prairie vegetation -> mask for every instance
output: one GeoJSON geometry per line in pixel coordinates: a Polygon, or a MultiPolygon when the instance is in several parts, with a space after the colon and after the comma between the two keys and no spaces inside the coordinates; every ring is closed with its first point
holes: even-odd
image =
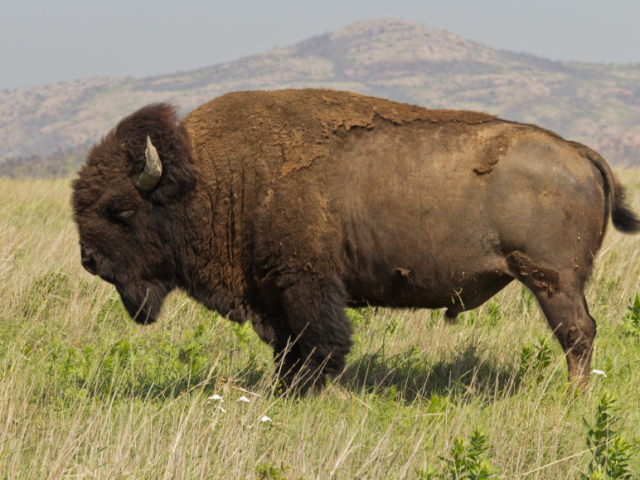
{"type": "MultiPolygon", "coordinates": [[[[0,180],[0,445],[0,478],[194,478],[301,479],[495,478],[514,479],[637,478],[640,471],[640,299],[640,239],[610,231],[598,258],[586,298],[599,327],[593,368],[607,374],[594,374],[587,390],[575,396],[567,390],[565,358],[530,294],[516,282],[478,310],[461,316],[457,325],[445,324],[441,311],[373,309],[347,310],[355,328],[355,345],[346,372],[317,397],[281,396],[273,382],[272,351],[259,340],[249,326],[236,326],[177,292],[170,297],[157,324],[141,328],[127,317],[113,287],[87,274],[80,266],[76,234],[70,214],[68,181],[0,180]]],[[[640,210],[640,171],[623,173],[636,210],[640,210]]]]}

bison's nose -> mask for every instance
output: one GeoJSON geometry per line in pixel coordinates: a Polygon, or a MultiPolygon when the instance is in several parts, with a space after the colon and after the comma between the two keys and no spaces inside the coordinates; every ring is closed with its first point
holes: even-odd
{"type": "Polygon", "coordinates": [[[92,251],[89,250],[82,247],[81,252],[81,261],[82,265],[90,274],[95,275],[97,274],[97,264],[95,256],[92,251]]]}

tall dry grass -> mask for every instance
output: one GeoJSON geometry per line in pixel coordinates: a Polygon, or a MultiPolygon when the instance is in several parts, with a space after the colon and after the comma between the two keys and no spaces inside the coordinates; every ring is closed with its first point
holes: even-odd
{"type": "MultiPolygon", "coordinates": [[[[591,419],[603,391],[616,391],[622,397],[624,425],[630,439],[640,431],[640,340],[621,331],[627,306],[640,287],[640,238],[610,232],[598,260],[586,297],[599,326],[594,367],[607,372],[607,378],[598,375],[582,395],[567,394],[565,360],[529,293],[514,283],[476,313],[465,314],[455,326],[444,323],[441,312],[370,309],[347,311],[355,326],[355,346],[346,371],[318,397],[283,397],[273,390],[271,353],[248,327],[237,327],[178,293],[172,294],[157,325],[139,327],[128,319],[112,287],[82,271],[69,203],[70,187],[66,181],[0,181],[0,437],[0,477],[5,478],[343,478],[418,478],[429,466],[437,467],[448,453],[455,438],[468,436],[476,426],[488,435],[490,462],[501,469],[500,478],[554,479],[578,478],[588,462],[582,418],[591,419]],[[550,337],[551,364],[538,372],[521,373],[521,354],[526,344],[535,352],[550,337]],[[217,393],[225,402],[207,399],[217,393]]],[[[637,212],[640,189],[640,172],[624,172],[623,181],[630,187],[637,212]]],[[[632,467],[640,473],[639,458],[632,467]]]]}

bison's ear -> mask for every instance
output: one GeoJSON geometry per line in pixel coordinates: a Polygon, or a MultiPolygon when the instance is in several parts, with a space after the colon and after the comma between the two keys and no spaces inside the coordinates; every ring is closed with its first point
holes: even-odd
{"type": "Polygon", "coordinates": [[[194,188],[196,180],[196,173],[191,161],[191,148],[190,141],[186,132],[179,123],[176,107],[166,104],[154,104],[143,108],[121,121],[116,128],[116,134],[132,165],[130,179],[143,196],[156,203],[166,204],[180,201],[185,194],[194,188]],[[149,167],[150,157],[152,163],[157,160],[161,163],[160,178],[150,179],[145,177],[155,169],[149,167]]]}

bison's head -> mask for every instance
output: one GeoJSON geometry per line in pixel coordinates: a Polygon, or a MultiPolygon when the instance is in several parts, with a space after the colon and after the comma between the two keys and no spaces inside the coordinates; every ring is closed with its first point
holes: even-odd
{"type": "Polygon", "coordinates": [[[183,217],[189,193],[195,188],[196,176],[190,158],[190,143],[185,131],[179,126],[175,108],[165,104],[156,104],[144,108],[124,119],[98,144],[88,154],[86,164],[73,184],[73,202],[74,218],[79,230],[82,264],[87,271],[115,285],[129,314],[139,323],[149,323],[156,320],[165,297],[177,285],[180,268],[180,251],[184,245],[184,226],[183,217]]]}

